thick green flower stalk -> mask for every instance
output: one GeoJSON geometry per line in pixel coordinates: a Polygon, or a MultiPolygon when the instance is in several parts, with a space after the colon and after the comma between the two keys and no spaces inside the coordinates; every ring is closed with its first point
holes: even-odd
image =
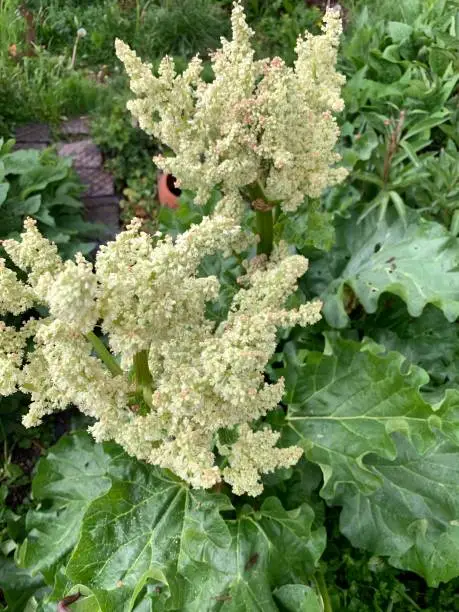
{"type": "Polygon", "coordinates": [[[0,259],[0,316],[12,311],[17,314],[36,305],[48,307],[48,316],[27,322],[20,331],[1,323],[0,331],[0,394],[8,395],[19,389],[31,395],[31,407],[23,422],[27,426],[37,426],[44,416],[73,404],[97,421],[91,429],[96,440],[114,440],[139,459],[169,469],[194,486],[208,488],[225,479],[237,494],[258,495],[261,491],[260,474],[294,464],[302,453],[299,448],[276,448],[278,433],[259,425],[261,417],[278,405],[283,393],[283,380],[269,385],[262,374],[276,347],[276,332],[279,326],[308,325],[320,320],[320,301],[308,303],[290,311],[284,305],[307,268],[307,260],[278,248],[269,260],[264,256],[256,257],[246,264],[246,275],[239,279],[241,288],[234,298],[227,319],[218,325],[206,318],[206,303],[218,298],[219,282],[215,276],[198,277],[198,267],[204,256],[218,252],[225,254],[246,249],[251,240],[230,217],[215,215],[179,236],[175,242],[168,236],[155,241],[140,230],[138,220],[98,252],[95,267],[78,254],[73,261],[61,262],[55,246],[40,235],[33,220],[27,220],[21,242],[6,240],[2,245],[14,264],[29,275],[24,283],[0,259]],[[98,327],[107,335],[108,347],[94,332],[98,327]],[[26,343],[33,337],[34,351],[26,352],[26,343]]]}
{"type": "Polygon", "coordinates": [[[325,188],[343,180],[347,171],[334,165],[341,158],[334,150],[340,132],[334,114],[344,109],[340,93],[345,78],[336,71],[337,50],[342,29],[338,10],[327,10],[324,19],[323,34],[315,36],[308,33],[298,39],[296,47],[297,59],[293,67],[288,67],[280,57],[256,61],[251,43],[252,31],[247,24],[241,3],[235,1],[232,16],[232,41],[222,40],[222,47],[212,55],[213,81],[207,84],[201,77],[202,64],[198,57],[193,58],[182,76],[176,73],[172,59],[165,57],[160,65],[158,78],[152,74],[151,65],[143,63],[124,42],[116,40],[117,53],[131,79],[131,88],[137,99],[128,102],[128,107],[143,129],[168,146],[172,152],[171,157],[157,156],[155,161],[159,167],[177,177],[179,185],[196,192],[196,202],[204,203],[217,185],[233,204],[230,212],[239,216],[247,199],[259,215],[259,232],[262,238],[262,251],[270,252],[272,239],[268,236],[272,222],[272,208],[278,204],[286,211],[295,211],[307,196],[318,198],[325,188]]]}

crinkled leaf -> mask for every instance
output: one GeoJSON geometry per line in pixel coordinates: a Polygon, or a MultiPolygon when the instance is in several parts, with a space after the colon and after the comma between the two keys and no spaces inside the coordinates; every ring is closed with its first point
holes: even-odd
{"type": "Polygon", "coordinates": [[[211,255],[204,258],[201,263],[198,272],[200,276],[216,276],[220,283],[219,295],[216,301],[208,302],[206,310],[207,318],[219,322],[226,318],[234,296],[240,288],[237,282],[238,278],[247,272],[235,256],[225,258],[221,255],[211,255]]]}
{"type": "Polygon", "coordinates": [[[373,455],[365,457],[365,466],[381,481],[381,487],[370,496],[364,496],[361,492],[347,489],[336,501],[343,505],[341,517],[341,529],[354,546],[365,548],[376,554],[389,556],[391,563],[397,567],[415,572],[423,576],[431,586],[435,586],[441,581],[447,581],[459,575],[459,451],[457,446],[440,439],[425,455],[420,455],[405,437],[397,436],[397,459],[392,461],[373,455]]]}
{"type": "Polygon", "coordinates": [[[52,504],[41,509],[30,511],[27,516],[28,537],[22,546],[20,555],[21,565],[29,569],[34,574],[52,569],[73,547],[77,540],[82,518],[90,502],[105,492],[110,485],[110,480],[105,476],[111,457],[102,446],[94,445],[87,434],[81,433],[61,438],[57,445],[50,450],[46,458],[41,460],[32,487],[34,498],[39,501],[52,500],[52,504]]]}
{"type": "Polygon", "coordinates": [[[427,304],[431,303],[441,309],[449,321],[454,321],[459,315],[459,240],[455,238],[440,224],[425,220],[413,211],[407,211],[406,225],[401,219],[390,221],[383,220],[378,224],[377,215],[369,215],[358,225],[353,218],[343,222],[337,230],[338,242],[336,251],[312,263],[306,281],[313,292],[319,293],[324,302],[323,313],[330,325],[340,328],[349,324],[349,314],[359,301],[368,313],[374,313],[377,309],[380,296],[385,292],[396,294],[406,302],[408,311],[413,316],[419,316],[427,304]],[[337,259],[342,262],[340,270],[330,270],[330,261],[335,267],[337,259]],[[339,274],[324,287],[325,280],[330,279],[331,271],[339,274]]]}
{"type": "Polygon", "coordinates": [[[40,152],[34,149],[24,149],[8,153],[2,157],[2,159],[4,166],[4,174],[7,175],[11,174],[20,175],[30,172],[32,168],[39,166],[40,152]]]}
{"type": "Polygon", "coordinates": [[[18,568],[11,559],[0,557],[0,587],[7,603],[9,612],[23,612],[27,602],[33,594],[44,585],[44,581],[41,575],[32,576],[28,570],[18,568]]]}
{"type": "Polygon", "coordinates": [[[431,384],[442,385],[452,381],[459,375],[459,330],[456,324],[448,322],[441,311],[432,305],[427,305],[420,317],[416,318],[410,317],[402,301],[390,295],[387,300],[383,300],[381,307],[376,315],[365,319],[362,327],[366,335],[371,337],[376,341],[384,345],[386,349],[400,352],[412,363],[421,367],[426,370],[431,378],[431,384]]]}
{"type": "Polygon", "coordinates": [[[459,391],[457,387],[454,388],[446,389],[441,400],[434,405],[434,407],[437,412],[438,421],[437,422],[438,427],[451,442],[459,447],[459,391]]]}
{"type": "Polygon", "coordinates": [[[167,591],[166,609],[201,612],[220,609],[227,611],[252,610],[277,611],[271,589],[285,583],[304,581],[311,574],[323,550],[325,535],[322,529],[310,533],[314,514],[306,503],[296,510],[285,511],[278,499],[268,498],[257,512],[245,506],[238,519],[226,520],[221,513],[233,510],[228,498],[220,494],[189,489],[185,484],[165,472],[123,456],[109,467],[113,483],[108,492],[91,503],[83,521],[80,539],[67,567],[67,574],[73,582],[85,584],[95,595],[102,611],[131,610],[140,596],[145,597],[144,589],[153,582],[156,588],[147,596],[153,603],[152,610],[161,609],[167,591]]]}
{"type": "Polygon", "coordinates": [[[365,455],[373,453],[391,460],[396,459],[396,447],[392,437],[392,432],[402,432],[414,445],[419,452],[424,452],[436,443],[434,429],[441,426],[441,419],[419,393],[419,388],[429,380],[426,372],[415,366],[408,366],[403,356],[394,352],[384,353],[382,348],[370,341],[359,343],[342,339],[335,335],[329,335],[325,353],[308,352],[303,363],[290,365],[286,371],[286,400],[289,405],[284,434],[286,442],[302,445],[307,458],[321,466],[324,477],[324,484],[321,494],[325,499],[333,499],[337,488],[344,483],[351,483],[363,494],[370,494],[382,484],[378,476],[364,464],[365,455]]]}
{"type": "Polygon", "coordinates": [[[276,224],[274,229],[277,240],[283,240],[301,250],[311,247],[327,251],[334,245],[335,234],[333,220],[333,214],[323,209],[320,201],[314,200],[309,200],[304,202],[296,212],[287,214],[282,214],[276,224]]]}

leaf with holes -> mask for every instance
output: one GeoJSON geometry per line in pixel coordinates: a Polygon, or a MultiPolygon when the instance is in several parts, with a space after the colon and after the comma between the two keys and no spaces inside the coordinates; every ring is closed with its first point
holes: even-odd
{"type": "Polygon", "coordinates": [[[406,302],[409,314],[416,317],[420,315],[427,304],[432,304],[441,309],[448,320],[453,322],[459,315],[459,240],[455,238],[440,224],[425,220],[413,211],[407,211],[406,225],[401,219],[378,222],[376,215],[368,216],[358,225],[354,219],[343,221],[337,229],[337,251],[312,263],[306,281],[313,292],[319,293],[324,303],[323,314],[330,325],[337,328],[346,327],[350,321],[349,315],[359,302],[368,314],[377,311],[379,297],[385,292],[397,295],[406,302]],[[330,278],[330,261],[334,262],[338,252],[342,267],[334,272],[338,274],[324,289],[324,278],[330,278]]]}

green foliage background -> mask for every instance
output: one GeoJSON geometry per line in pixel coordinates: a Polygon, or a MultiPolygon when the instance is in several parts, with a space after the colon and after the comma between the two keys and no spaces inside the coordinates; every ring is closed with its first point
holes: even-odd
{"type": "MultiPolygon", "coordinates": [[[[357,0],[344,2],[346,29],[339,60],[347,79],[340,148],[349,176],[343,185],[329,190],[320,201],[306,202],[294,216],[279,216],[274,232],[310,259],[310,269],[301,282],[295,302],[320,297],[325,320],[312,328],[280,331],[278,350],[266,373],[272,379],[286,377],[286,393],[281,407],[267,418],[282,434],[282,444],[301,444],[305,455],[297,467],[265,477],[265,494],[256,500],[232,496],[228,490],[206,492],[190,490],[174,476],[131,459],[113,444],[97,445],[79,430],[64,436],[56,420],[26,435],[17,422],[21,398],[0,404],[4,458],[0,473],[0,569],[3,606],[7,611],[52,611],[69,593],[82,593],[69,609],[93,612],[119,610],[256,611],[459,611],[459,413],[458,354],[459,276],[458,98],[459,3],[455,0],[386,0],[376,3],[357,0]],[[20,468],[21,447],[38,447],[40,458],[29,492],[30,469],[20,468]]],[[[228,1],[171,2],[30,2],[37,17],[37,41],[46,48],[17,61],[8,56],[8,46],[23,36],[23,23],[15,17],[15,2],[3,1],[0,14],[0,122],[5,133],[25,119],[59,120],[63,113],[93,112],[93,132],[121,188],[128,186],[134,204],[154,201],[154,170],[149,160],[158,146],[139,134],[124,111],[126,84],[115,63],[111,45],[115,34],[124,37],[154,61],[166,51],[182,62],[198,49],[205,54],[227,30],[228,1]],[[69,71],[68,62],[77,27],[86,27],[89,35],[80,42],[77,70],[69,71]],[[93,79],[103,63],[108,66],[106,80],[93,79]]],[[[10,210],[16,232],[23,214],[34,214],[50,237],[62,235],[71,252],[85,227],[68,217],[79,208],[70,168],[50,155],[4,151],[1,156],[0,217],[10,210]]],[[[305,28],[318,29],[321,3],[246,1],[249,19],[258,34],[258,54],[279,54],[291,62],[295,36],[305,28]]],[[[218,302],[209,306],[209,317],[218,320],[226,314],[240,270],[239,259],[204,261],[201,274],[216,274],[223,284],[218,302]]],[[[176,236],[211,210],[218,193],[203,211],[192,204],[192,194],[184,194],[179,211],[162,210],[153,222],[176,236]]],[[[66,414],[64,429],[78,430],[85,424],[66,414]]]]}

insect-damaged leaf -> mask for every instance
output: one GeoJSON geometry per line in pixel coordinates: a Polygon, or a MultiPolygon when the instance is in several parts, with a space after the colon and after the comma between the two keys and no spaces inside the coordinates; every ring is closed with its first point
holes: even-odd
{"type": "Polygon", "coordinates": [[[406,221],[399,219],[389,221],[384,219],[378,222],[377,213],[368,216],[359,225],[352,219],[342,222],[337,229],[337,246],[331,253],[312,263],[305,280],[314,293],[319,294],[324,303],[323,313],[328,323],[337,328],[343,328],[350,323],[349,315],[359,302],[368,314],[377,311],[379,297],[385,292],[397,295],[405,301],[410,315],[419,316],[427,304],[432,304],[441,309],[448,320],[453,322],[459,315],[459,240],[451,236],[447,229],[438,223],[427,221],[413,211],[406,210],[406,221]],[[354,300],[350,299],[349,294],[355,296],[354,300]]]}

